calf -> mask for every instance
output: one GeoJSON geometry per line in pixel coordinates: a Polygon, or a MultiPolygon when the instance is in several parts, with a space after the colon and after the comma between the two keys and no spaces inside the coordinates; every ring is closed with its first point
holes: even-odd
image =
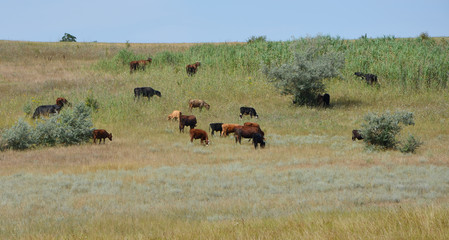
{"type": "Polygon", "coordinates": [[[200,62],[195,62],[197,63],[187,65],[186,67],[186,71],[188,75],[188,76],[192,76],[197,72],[198,68],[201,64],[200,62]]]}
{"type": "Polygon", "coordinates": [[[54,114],[59,113],[65,104],[69,104],[69,102],[64,98],[57,98],[56,100],[56,104],[54,105],[42,105],[36,108],[34,113],[32,117],[34,119],[42,115],[43,116],[49,116],[50,114],[54,114]]]}
{"type": "Polygon", "coordinates": [[[161,92],[157,91],[150,87],[141,87],[137,88],[134,88],[134,97],[135,101],[137,97],[138,100],[141,96],[143,97],[147,97],[149,101],[151,97],[155,95],[159,97],[161,97],[161,92]]]}
{"type": "Polygon", "coordinates": [[[181,117],[179,116],[183,114],[179,111],[177,110],[175,110],[169,115],[168,116],[167,120],[173,120],[171,119],[177,120],[181,117]]]}
{"type": "Polygon", "coordinates": [[[359,130],[352,130],[352,140],[355,141],[355,139],[360,140],[364,139],[362,135],[361,136],[361,131],[359,130]]]}
{"type": "Polygon", "coordinates": [[[208,111],[210,109],[210,105],[208,104],[203,100],[196,99],[192,99],[190,100],[189,101],[189,109],[191,112],[193,108],[199,108],[200,110],[201,111],[204,106],[208,111]]]}
{"type": "Polygon", "coordinates": [[[152,58],[149,57],[147,60],[143,60],[133,61],[130,62],[130,73],[134,73],[132,72],[135,71],[139,69],[144,70],[145,70],[145,66],[151,63],[152,62],[152,58]]]}
{"type": "Polygon", "coordinates": [[[264,138],[261,133],[255,133],[254,135],[253,133],[253,138],[252,138],[255,149],[257,149],[258,143],[262,149],[263,148],[265,147],[265,143],[264,138]]]}
{"type": "Polygon", "coordinates": [[[220,135],[225,136],[226,136],[230,133],[235,132],[235,129],[239,127],[243,127],[241,125],[237,124],[222,124],[222,134],[220,135]]]}
{"type": "Polygon", "coordinates": [[[99,140],[100,145],[102,140],[105,145],[105,139],[108,138],[111,142],[112,140],[112,133],[108,133],[106,130],[102,129],[95,129],[97,130],[93,130],[93,143],[96,144],[96,139],[100,139],[99,140]]]}
{"type": "Polygon", "coordinates": [[[235,129],[235,134],[234,134],[236,142],[237,143],[238,141],[241,145],[241,138],[253,138],[253,135],[257,133],[264,137],[264,132],[259,128],[247,126],[242,126],[235,129]]]}
{"type": "Polygon", "coordinates": [[[210,123],[209,128],[210,131],[211,129],[211,135],[214,136],[214,132],[217,131],[219,131],[221,137],[221,133],[223,129],[222,128],[223,123],[210,123]]]}
{"type": "Polygon", "coordinates": [[[330,106],[330,95],[326,93],[323,95],[319,94],[317,97],[317,104],[320,106],[326,107],[330,106]]]}
{"type": "Polygon", "coordinates": [[[208,137],[207,133],[203,130],[199,129],[190,129],[190,141],[193,142],[193,139],[201,139],[201,143],[202,145],[205,140],[205,145],[208,145],[209,143],[208,137]]]}
{"type": "Polygon", "coordinates": [[[240,117],[241,119],[243,115],[250,115],[251,119],[254,115],[256,119],[257,117],[258,119],[258,116],[255,109],[251,107],[241,107],[240,110],[240,117]]]}
{"type": "Polygon", "coordinates": [[[184,127],[189,125],[190,129],[194,129],[196,127],[197,121],[196,117],[193,115],[180,115],[179,122],[179,128],[180,132],[184,132],[184,127]]]}
{"type": "Polygon", "coordinates": [[[373,83],[378,83],[378,80],[376,75],[372,74],[367,74],[360,72],[356,72],[353,74],[359,77],[360,77],[365,80],[367,84],[373,85],[373,83]]]}

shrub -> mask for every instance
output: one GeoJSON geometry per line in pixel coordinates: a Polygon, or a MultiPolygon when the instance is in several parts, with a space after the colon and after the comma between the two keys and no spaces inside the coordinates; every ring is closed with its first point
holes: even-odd
{"type": "Polygon", "coordinates": [[[94,110],[96,113],[100,107],[100,105],[97,99],[96,99],[91,95],[87,97],[86,97],[85,101],[85,105],[90,108],[91,108],[93,112],[94,110]]]}
{"type": "Polygon", "coordinates": [[[424,143],[418,138],[410,134],[409,135],[409,136],[404,144],[403,143],[399,150],[403,153],[415,153],[416,149],[424,143]]]}
{"type": "Polygon", "coordinates": [[[429,40],[430,38],[429,34],[426,32],[422,32],[419,36],[420,39],[423,40],[429,40]]]}
{"type": "Polygon", "coordinates": [[[365,120],[366,122],[362,124],[361,133],[367,146],[373,146],[377,148],[384,149],[395,149],[398,143],[396,139],[397,134],[400,132],[401,128],[400,123],[407,125],[414,125],[413,116],[413,112],[396,112],[392,115],[389,111],[381,115],[378,115],[374,113],[370,113],[365,116],[365,120]]]}
{"type": "Polygon", "coordinates": [[[31,115],[32,113],[31,103],[29,102],[28,102],[23,106],[23,110],[26,115],[31,115]]]}
{"type": "Polygon", "coordinates": [[[297,50],[294,54],[294,60],[290,63],[283,64],[279,67],[274,67],[270,69],[266,66],[264,66],[263,71],[273,81],[283,94],[293,95],[293,103],[299,105],[315,105],[317,95],[323,93],[325,89],[325,86],[322,81],[327,78],[336,77],[338,74],[338,70],[344,66],[344,58],[343,54],[328,50],[323,45],[319,44],[320,39],[316,40],[311,40],[315,43],[302,50],[297,50]]]}
{"type": "Polygon", "coordinates": [[[22,119],[21,119],[12,127],[6,130],[2,135],[2,142],[6,142],[6,144],[0,143],[0,148],[8,148],[16,150],[22,150],[36,146],[53,146],[57,144],[63,144],[68,145],[77,144],[88,141],[92,134],[92,128],[91,109],[83,103],[79,103],[72,109],[61,111],[59,115],[56,115],[42,121],[38,121],[35,128],[34,128],[22,119]]]}
{"type": "Polygon", "coordinates": [[[21,118],[22,119],[19,119],[17,123],[9,129],[6,130],[2,135],[3,141],[5,141],[8,149],[9,148],[16,150],[23,150],[29,148],[34,144],[34,140],[32,137],[33,128],[26,122],[21,118]]]}
{"type": "Polygon", "coordinates": [[[248,44],[260,42],[265,42],[267,41],[267,37],[265,35],[263,36],[251,36],[247,41],[248,44]]]}

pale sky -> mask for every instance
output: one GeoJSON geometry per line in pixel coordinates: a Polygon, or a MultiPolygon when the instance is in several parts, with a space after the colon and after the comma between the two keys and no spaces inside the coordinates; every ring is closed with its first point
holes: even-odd
{"type": "Polygon", "coordinates": [[[66,32],[77,37],[77,42],[115,42],[146,43],[218,42],[246,41],[250,36],[266,36],[268,40],[274,41],[322,35],[338,36],[345,39],[355,39],[365,34],[371,38],[387,36],[406,37],[417,37],[421,32],[426,32],[432,37],[449,36],[449,0],[369,0],[314,0],[304,1],[282,0],[235,1],[193,0],[188,1],[174,0],[145,1],[141,0],[74,0],[70,1],[60,0],[0,0],[0,40],[13,40],[58,42],[66,32]]]}

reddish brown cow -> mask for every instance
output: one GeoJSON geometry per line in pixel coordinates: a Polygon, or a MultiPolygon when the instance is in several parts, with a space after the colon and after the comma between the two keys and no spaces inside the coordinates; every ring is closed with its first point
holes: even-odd
{"type": "Polygon", "coordinates": [[[94,144],[96,143],[96,139],[100,139],[99,140],[100,145],[102,140],[105,145],[105,139],[108,138],[111,142],[112,140],[112,133],[108,133],[106,130],[102,129],[95,129],[93,132],[93,140],[94,144]]]}
{"type": "Polygon", "coordinates": [[[243,126],[238,128],[237,129],[236,127],[234,137],[235,135],[236,144],[238,141],[241,145],[241,138],[253,138],[254,134],[258,133],[259,134],[263,137],[264,137],[264,133],[260,128],[248,126],[243,126]]]}
{"type": "Polygon", "coordinates": [[[197,120],[195,116],[193,115],[180,115],[179,120],[179,128],[180,132],[184,132],[184,127],[189,125],[190,129],[194,129],[197,123],[197,120]]]}
{"type": "Polygon", "coordinates": [[[195,62],[197,63],[187,65],[186,67],[186,71],[189,76],[192,76],[197,72],[198,68],[201,64],[200,62],[195,62]]]}
{"type": "Polygon", "coordinates": [[[193,139],[201,139],[201,143],[202,145],[205,140],[205,145],[208,145],[209,143],[208,136],[206,132],[206,131],[199,129],[190,129],[190,141],[193,142],[193,139]]]}
{"type": "Polygon", "coordinates": [[[248,126],[260,128],[260,125],[258,123],[250,122],[246,122],[245,121],[244,126],[248,126]]]}
{"type": "Polygon", "coordinates": [[[147,60],[143,60],[131,61],[130,64],[130,73],[134,73],[132,72],[138,69],[145,70],[145,66],[151,63],[152,62],[152,58],[149,57],[147,60]]]}
{"type": "Polygon", "coordinates": [[[235,132],[235,129],[239,127],[242,127],[242,125],[236,124],[222,124],[222,134],[220,135],[225,136],[226,136],[230,133],[235,132]]]}

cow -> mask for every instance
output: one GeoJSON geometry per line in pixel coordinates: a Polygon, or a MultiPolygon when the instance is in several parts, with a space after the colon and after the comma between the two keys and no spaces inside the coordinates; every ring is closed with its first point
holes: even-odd
{"type": "Polygon", "coordinates": [[[214,136],[214,132],[217,131],[220,133],[220,137],[221,135],[221,133],[223,129],[222,128],[223,123],[210,123],[209,126],[209,130],[211,130],[211,135],[214,136]]]}
{"type": "Polygon", "coordinates": [[[243,126],[248,126],[260,128],[260,125],[258,123],[250,122],[245,122],[243,126]]]}
{"type": "Polygon", "coordinates": [[[146,65],[150,64],[152,62],[152,58],[149,57],[147,60],[143,60],[131,61],[130,64],[130,72],[131,74],[138,69],[145,70],[146,65]]]}
{"type": "Polygon", "coordinates": [[[137,97],[138,100],[141,96],[143,97],[147,97],[149,101],[151,97],[155,95],[161,97],[161,92],[158,91],[150,87],[141,87],[137,88],[134,88],[134,97],[135,101],[137,97]]]}
{"type": "Polygon", "coordinates": [[[108,138],[111,142],[112,140],[112,133],[108,133],[106,130],[102,129],[97,129],[93,130],[93,143],[96,144],[96,139],[100,139],[99,140],[100,145],[102,140],[105,145],[105,139],[108,138]]]}
{"type": "Polygon", "coordinates": [[[189,101],[189,109],[191,112],[193,108],[199,108],[201,112],[202,110],[203,106],[204,107],[208,110],[210,109],[210,105],[208,104],[203,100],[196,99],[192,99],[190,100],[189,101]]]}
{"type": "Polygon", "coordinates": [[[378,80],[376,75],[372,74],[367,74],[360,72],[355,72],[354,75],[355,75],[362,78],[362,79],[366,81],[367,84],[373,85],[374,83],[378,83],[378,80]]]}
{"type": "Polygon", "coordinates": [[[242,127],[242,125],[236,124],[222,124],[222,134],[220,135],[225,136],[226,136],[230,133],[235,132],[235,129],[239,127],[242,127]]]}
{"type": "Polygon", "coordinates": [[[326,107],[330,106],[330,95],[326,93],[324,95],[318,94],[317,99],[317,104],[320,106],[326,107]]]}
{"type": "Polygon", "coordinates": [[[184,127],[189,125],[190,129],[194,129],[196,127],[197,121],[196,117],[193,115],[180,115],[179,122],[179,128],[180,132],[184,132],[184,127]]]}
{"type": "Polygon", "coordinates": [[[179,116],[183,114],[178,110],[174,110],[170,115],[169,114],[167,120],[173,120],[171,119],[177,120],[181,117],[179,116]]]}
{"type": "Polygon", "coordinates": [[[188,64],[186,67],[186,71],[188,75],[188,76],[192,76],[197,72],[198,68],[201,64],[200,62],[196,62],[193,64],[188,64]]]}
{"type": "Polygon", "coordinates": [[[264,137],[264,133],[260,128],[248,126],[243,126],[235,128],[235,132],[234,134],[236,142],[237,143],[238,141],[241,145],[241,138],[253,138],[253,135],[257,133],[264,137]]]}
{"type": "Polygon", "coordinates": [[[201,139],[201,143],[202,145],[204,141],[206,146],[207,145],[209,144],[208,136],[206,132],[206,131],[199,129],[190,129],[190,141],[193,142],[193,139],[201,139]]]}
{"type": "Polygon", "coordinates": [[[57,98],[56,100],[56,104],[54,105],[42,105],[37,107],[32,117],[34,119],[42,115],[43,116],[48,116],[51,114],[55,114],[60,112],[60,111],[64,106],[65,105],[70,105],[70,103],[64,98],[57,98]]]}
{"type": "Polygon", "coordinates": [[[355,141],[355,139],[360,140],[364,139],[362,135],[361,136],[361,131],[359,130],[352,130],[352,140],[355,141]]]}
{"type": "Polygon", "coordinates": [[[252,138],[255,149],[257,149],[258,143],[262,149],[263,147],[264,149],[266,142],[265,144],[264,137],[259,133],[255,133],[252,138]]]}
{"type": "Polygon", "coordinates": [[[256,119],[257,117],[258,119],[258,116],[255,109],[251,107],[241,107],[240,110],[240,117],[241,119],[243,115],[250,115],[251,119],[254,115],[256,119]]]}

